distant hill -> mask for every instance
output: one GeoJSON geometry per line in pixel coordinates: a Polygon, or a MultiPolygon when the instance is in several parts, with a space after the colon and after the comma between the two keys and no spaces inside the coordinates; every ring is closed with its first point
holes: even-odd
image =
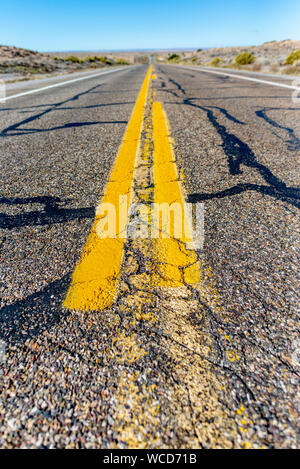
{"type": "Polygon", "coordinates": [[[22,48],[10,46],[0,45],[0,78],[7,80],[29,79],[41,74],[48,75],[52,73],[62,73],[106,67],[114,65],[126,65],[128,61],[122,57],[108,57],[101,55],[82,53],[81,58],[74,54],[67,53],[55,56],[48,53],[42,53],[22,48]]]}
{"type": "Polygon", "coordinates": [[[50,57],[48,54],[44,54],[34,51],[17,47],[11,46],[0,45],[0,61],[5,61],[10,60],[14,61],[19,59],[22,58],[33,58],[39,60],[50,57]]]}

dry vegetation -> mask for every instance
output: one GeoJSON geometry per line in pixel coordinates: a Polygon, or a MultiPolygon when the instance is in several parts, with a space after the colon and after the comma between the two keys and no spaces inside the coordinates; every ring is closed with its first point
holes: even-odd
{"type": "Polygon", "coordinates": [[[281,42],[273,41],[258,46],[240,47],[230,47],[206,49],[202,50],[181,52],[177,51],[167,52],[161,52],[156,55],[156,61],[161,62],[175,63],[230,68],[259,72],[300,75],[300,41],[286,40],[281,42]]]}
{"type": "Polygon", "coordinates": [[[115,54],[100,55],[99,53],[58,53],[48,54],[10,46],[0,46],[0,77],[6,81],[15,81],[56,74],[92,69],[117,65],[125,65],[137,62],[137,59],[133,55],[115,54]]]}

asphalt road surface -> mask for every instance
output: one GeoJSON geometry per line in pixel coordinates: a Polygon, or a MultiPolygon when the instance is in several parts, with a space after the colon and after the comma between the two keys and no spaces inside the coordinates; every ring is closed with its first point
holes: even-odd
{"type": "Polygon", "coordinates": [[[0,105],[0,259],[0,448],[299,448],[300,375],[300,342],[298,317],[299,293],[299,205],[300,106],[292,100],[293,89],[275,84],[292,85],[289,79],[248,75],[253,81],[186,67],[155,64],[136,66],[102,72],[95,76],[53,87],[67,79],[14,86],[8,90],[8,97],[21,94],[0,105]],[[116,243],[95,239],[95,209],[102,200],[109,201],[125,187],[133,202],[150,203],[161,200],[204,204],[204,247],[186,251],[181,240],[129,239],[116,243]],[[38,87],[49,87],[37,93],[20,95],[38,87]]]}

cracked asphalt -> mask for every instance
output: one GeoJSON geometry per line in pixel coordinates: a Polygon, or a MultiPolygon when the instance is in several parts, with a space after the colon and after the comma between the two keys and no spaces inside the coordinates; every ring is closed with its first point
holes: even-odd
{"type": "Polygon", "coordinates": [[[153,142],[152,103],[162,102],[170,122],[177,165],[183,174],[187,201],[203,203],[205,208],[205,233],[203,250],[196,251],[202,280],[197,286],[186,285],[178,289],[153,287],[151,279],[156,269],[151,240],[130,240],[126,242],[118,296],[112,307],[98,312],[68,311],[62,307],[75,266],[79,259],[94,219],[95,209],[101,198],[148,67],[137,66],[0,104],[0,156],[1,160],[0,231],[0,448],[299,448],[300,375],[298,306],[299,302],[299,176],[300,132],[299,105],[293,104],[290,90],[174,66],[154,65],[155,77],[149,91],[133,185],[133,202],[153,201],[153,142]]]}

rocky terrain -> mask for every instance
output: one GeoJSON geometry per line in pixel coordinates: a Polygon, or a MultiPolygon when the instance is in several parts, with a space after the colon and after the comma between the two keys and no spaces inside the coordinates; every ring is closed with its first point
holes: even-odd
{"type": "Polygon", "coordinates": [[[291,53],[300,49],[300,41],[292,40],[279,41],[268,42],[258,46],[240,47],[225,47],[206,49],[194,51],[170,51],[157,54],[157,61],[162,62],[174,62],[207,66],[217,66],[221,67],[242,69],[268,73],[300,74],[300,60],[296,60],[291,64],[286,63],[286,59],[291,53]],[[247,52],[253,55],[253,62],[249,64],[238,64],[235,59],[239,54],[247,52]]]}
{"type": "Polygon", "coordinates": [[[127,64],[128,62],[125,58],[112,56],[108,57],[100,55],[87,55],[87,53],[81,57],[70,53],[61,54],[56,56],[51,54],[41,53],[35,51],[9,46],[0,45],[0,78],[7,82],[33,78],[37,76],[53,74],[66,73],[75,71],[105,67],[115,65],[127,64]]]}

